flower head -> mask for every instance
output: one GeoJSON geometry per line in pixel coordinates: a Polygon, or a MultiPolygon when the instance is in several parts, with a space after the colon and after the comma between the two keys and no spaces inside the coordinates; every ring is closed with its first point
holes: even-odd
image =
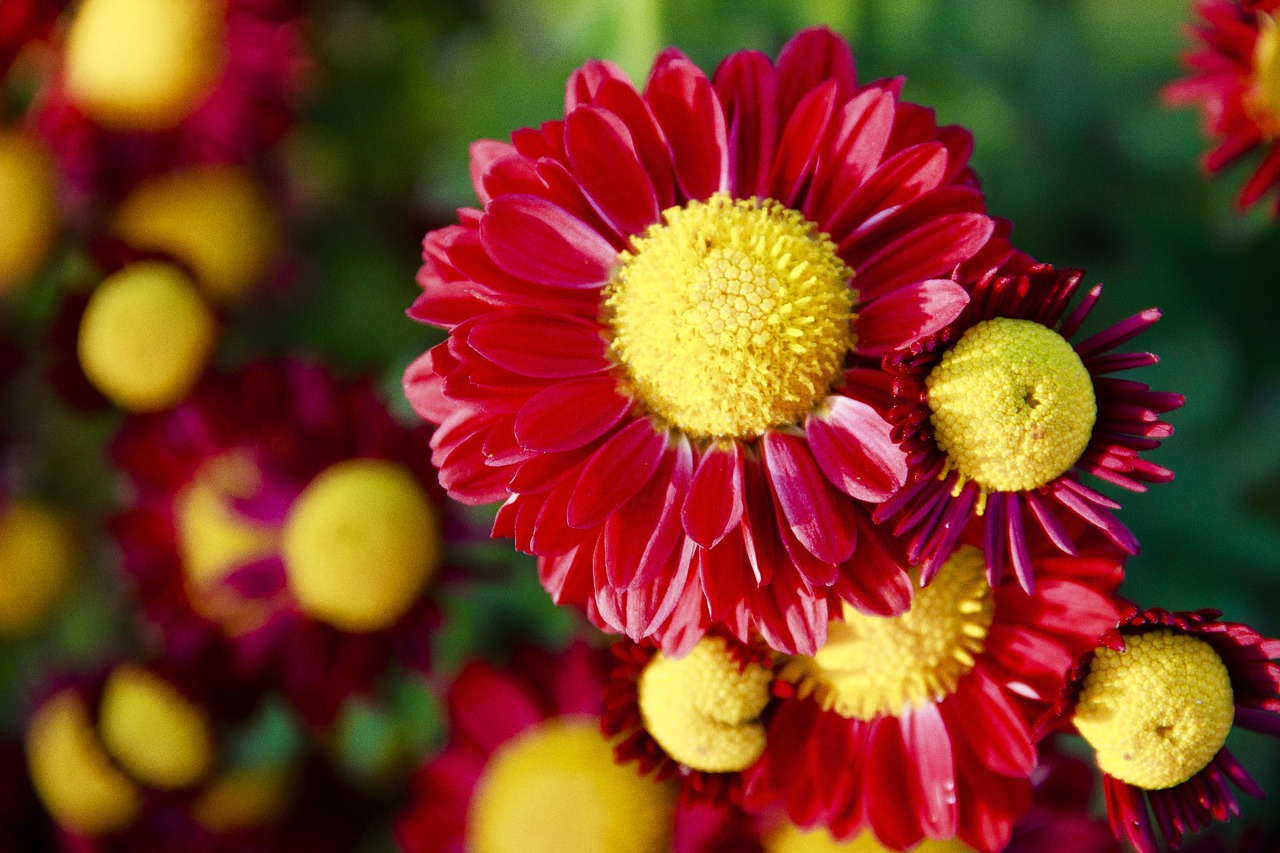
{"type": "Polygon", "coordinates": [[[1218,611],[1177,612],[1131,607],[1095,649],[1083,654],[1073,669],[1062,699],[1041,723],[1042,727],[1069,723],[1095,749],[1095,760],[1102,773],[1109,817],[1115,837],[1127,840],[1140,853],[1156,853],[1160,834],[1177,847],[1184,836],[1240,813],[1232,785],[1257,798],[1264,793],[1224,745],[1233,724],[1280,737],[1280,642],[1262,637],[1247,625],[1218,621],[1218,611]]]}
{"type": "Polygon", "coordinates": [[[1214,138],[1215,146],[1204,158],[1204,169],[1213,174],[1248,154],[1261,150],[1261,159],[1237,196],[1237,208],[1243,212],[1271,193],[1270,208],[1273,216],[1280,215],[1280,197],[1271,192],[1280,180],[1280,58],[1280,30],[1275,19],[1280,7],[1274,0],[1197,0],[1194,7],[1200,20],[1190,31],[1199,44],[1183,57],[1192,76],[1168,85],[1162,93],[1166,103],[1177,106],[1198,103],[1202,110],[1205,133],[1214,138]]]}
{"type": "Polygon", "coordinates": [[[907,557],[922,564],[922,580],[929,581],[972,520],[979,519],[990,582],[997,584],[1010,564],[1028,592],[1034,585],[1028,530],[1038,528],[1064,553],[1079,552],[1070,530],[1081,520],[1128,553],[1137,553],[1138,541],[1113,513],[1120,505],[1079,481],[1081,471],[1131,491],[1146,491],[1146,483],[1170,481],[1173,473],[1140,457],[1173,432],[1158,416],[1182,405],[1182,395],[1152,391],[1144,384],[1110,375],[1157,362],[1156,355],[1113,351],[1155,323],[1161,312],[1152,308],[1073,344],[1076,333],[1100,296],[1101,286],[1093,287],[1075,308],[1067,311],[1083,274],[1039,264],[1018,275],[989,274],[974,286],[970,303],[956,321],[922,343],[885,358],[886,369],[895,374],[894,435],[903,442],[912,472],[905,487],[875,510],[875,520],[890,525],[894,534],[909,537],[907,557]]]}
{"type": "Polygon", "coordinates": [[[899,488],[907,471],[882,414],[888,388],[873,359],[916,342],[954,320],[969,299],[960,279],[1003,262],[1011,252],[966,164],[972,140],[961,127],[938,127],[930,110],[898,100],[899,80],[857,84],[848,45],[827,30],[811,30],[789,42],[776,63],[753,51],[727,57],[710,79],[675,49],[662,53],[641,93],[611,63],[589,62],[568,81],[565,118],[513,133],[510,143],[480,141],[472,147],[473,179],[483,210],[462,210],[458,224],[427,234],[413,318],[449,329],[449,339],[420,358],[405,374],[405,393],[423,418],[439,423],[432,456],[451,495],[473,503],[504,500],[494,531],[539,557],[542,580],[557,602],[581,607],[605,630],[658,640],[666,654],[688,651],[713,624],[745,643],[757,632],[776,650],[816,652],[829,618],[845,601],[866,612],[898,613],[910,597],[902,561],[868,519],[865,503],[883,500],[899,488]]]}
{"type": "Polygon", "coordinates": [[[242,672],[280,684],[310,722],[327,723],[347,696],[368,690],[394,658],[416,670],[428,666],[426,639],[437,617],[427,590],[438,576],[449,572],[447,542],[457,526],[431,472],[413,451],[424,431],[404,429],[393,420],[366,383],[341,383],[316,366],[289,361],[257,363],[230,375],[211,375],[185,402],[169,412],[129,420],[114,444],[114,454],[136,489],[132,506],[113,523],[145,613],[161,627],[170,656],[183,661],[229,645],[242,672]]]}
{"type": "Polygon", "coordinates": [[[918,591],[908,612],[896,617],[868,616],[849,609],[830,626],[827,643],[816,655],[785,658],[778,663],[779,702],[768,715],[765,755],[748,773],[744,803],[754,810],[776,805],[798,826],[824,825],[836,839],[849,839],[866,829],[882,845],[902,851],[926,839],[957,842],[990,853],[1008,844],[1012,828],[1031,803],[1031,779],[1037,763],[1033,723],[1060,691],[1067,663],[1115,622],[1117,609],[1111,595],[1121,576],[1120,562],[1111,556],[1075,557],[1056,555],[1050,544],[1037,542],[1033,559],[1042,581],[1036,596],[1027,596],[1010,577],[992,588],[984,570],[984,556],[970,539],[951,554],[931,584],[918,591]]]}

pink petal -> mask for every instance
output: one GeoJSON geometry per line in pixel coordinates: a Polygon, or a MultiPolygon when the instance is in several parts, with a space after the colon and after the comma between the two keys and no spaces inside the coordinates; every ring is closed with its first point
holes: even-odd
{"type": "Polygon", "coordinates": [[[909,709],[902,717],[902,733],[906,751],[915,768],[914,779],[918,786],[916,791],[917,815],[926,838],[949,839],[956,834],[958,823],[958,812],[956,792],[956,773],[950,734],[935,703],[923,702],[909,709]]]}
{"type": "Polygon", "coordinates": [[[584,466],[568,509],[568,524],[579,529],[589,529],[602,522],[638,491],[656,471],[667,448],[668,440],[665,432],[657,430],[648,419],[637,419],[612,436],[589,460],[584,466]]]}
{"type": "Polygon", "coordinates": [[[659,210],[653,184],[640,160],[627,127],[620,119],[606,110],[591,106],[583,106],[567,115],[565,127],[566,152],[574,173],[596,211],[622,236],[641,233],[659,218],[659,210]]]}
{"type": "Polygon", "coordinates": [[[515,421],[515,434],[522,446],[528,449],[549,452],[571,450],[582,446],[604,434],[622,419],[631,407],[631,400],[618,393],[615,379],[608,376],[565,381],[548,387],[529,397],[521,407],[515,421]]]}
{"type": "Polygon", "coordinates": [[[592,59],[571,73],[566,84],[564,109],[567,115],[581,105],[595,103],[601,88],[611,81],[619,82],[630,87],[630,83],[625,72],[616,64],[607,60],[592,59]]]}
{"type": "Polygon", "coordinates": [[[855,326],[856,350],[860,355],[883,356],[906,348],[927,335],[937,332],[955,320],[969,303],[969,296],[964,287],[949,279],[929,279],[893,291],[861,307],[855,326]]]}
{"type": "Polygon", "coordinates": [[[477,353],[498,366],[523,376],[555,379],[583,376],[607,369],[611,364],[605,357],[606,344],[596,323],[549,312],[517,309],[491,312],[482,317],[470,328],[466,342],[477,353]]]}
{"type": "Polygon", "coordinates": [[[712,444],[702,456],[683,504],[682,519],[685,532],[703,548],[713,548],[742,520],[745,504],[744,462],[742,449],[737,442],[731,442],[727,446],[712,444]]]}
{"type": "Polygon", "coordinates": [[[491,201],[480,223],[480,237],[485,249],[496,265],[508,273],[535,283],[570,288],[597,287],[609,281],[618,253],[600,234],[556,204],[531,195],[505,195],[491,201]]]}
{"type": "Polygon", "coordinates": [[[843,500],[828,484],[801,438],[769,429],[765,434],[762,442],[765,467],[772,490],[792,532],[803,546],[818,559],[831,564],[843,563],[853,553],[856,532],[835,521],[843,515],[837,503],[843,500]]]}
{"type": "Polygon", "coordinates": [[[474,142],[469,146],[471,180],[481,204],[486,204],[490,201],[490,197],[483,187],[484,183],[483,177],[495,161],[516,154],[515,148],[511,144],[494,140],[482,139],[474,142]]]}
{"type": "Polygon", "coordinates": [[[701,70],[687,60],[677,58],[663,64],[655,69],[644,94],[669,143],[678,184],[688,198],[701,200],[729,187],[727,132],[724,113],[711,85],[701,70]]]}
{"type": "Polygon", "coordinates": [[[905,454],[891,438],[891,427],[879,413],[866,403],[839,395],[832,395],[804,423],[810,452],[827,479],[841,491],[859,500],[882,502],[899,489],[905,481],[907,471],[905,454]]]}
{"type": "Polygon", "coordinates": [[[437,424],[443,423],[457,408],[456,402],[449,400],[444,394],[444,379],[436,370],[436,357],[448,347],[444,344],[439,344],[416,359],[406,369],[401,383],[406,398],[416,413],[425,420],[437,424]]]}

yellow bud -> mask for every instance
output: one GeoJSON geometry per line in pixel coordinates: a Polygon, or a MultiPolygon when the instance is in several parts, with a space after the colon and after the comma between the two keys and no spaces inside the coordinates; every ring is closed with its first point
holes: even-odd
{"type": "Polygon", "coordinates": [[[4,222],[0,229],[0,297],[15,292],[35,275],[48,253],[56,233],[57,217],[53,168],[47,153],[33,140],[24,134],[13,132],[0,132],[0,206],[4,222]]]}
{"type": "Polygon", "coordinates": [[[70,584],[76,557],[73,536],[66,523],[48,508],[29,501],[13,501],[0,510],[0,636],[27,634],[41,626],[62,600],[70,584]]]}
{"type": "Polygon", "coordinates": [[[207,774],[214,760],[214,737],[210,722],[202,710],[185,697],[168,682],[146,669],[126,665],[118,668],[109,677],[101,700],[100,720],[103,742],[111,754],[133,777],[153,787],[164,790],[176,790],[191,786],[207,774]]]}

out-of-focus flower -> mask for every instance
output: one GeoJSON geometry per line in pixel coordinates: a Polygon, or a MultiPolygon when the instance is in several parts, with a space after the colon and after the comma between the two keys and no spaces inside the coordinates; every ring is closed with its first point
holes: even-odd
{"type": "Polygon", "coordinates": [[[0,853],[50,853],[54,848],[54,827],[32,788],[22,741],[15,738],[2,738],[0,742],[0,853]]]}
{"type": "Polygon", "coordinates": [[[253,162],[282,137],[292,121],[292,101],[302,62],[296,3],[291,0],[87,0],[78,6],[67,28],[61,68],[48,83],[33,110],[32,121],[49,146],[73,189],[90,198],[116,198],[148,175],[196,164],[253,162]]]}
{"type": "Polygon", "coordinates": [[[894,434],[907,451],[911,475],[906,487],[875,509],[875,519],[891,526],[894,535],[909,536],[908,559],[921,563],[925,582],[941,567],[971,519],[979,519],[990,581],[997,585],[1010,564],[1027,592],[1035,586],[1027,533],[1037,527],[1064,553],[1082,553],[1068,529],[1081,519],[1128,553],[1138,552],[1137,540],[1113,512],[1120,504],[1079,482],[1081,471],[1131,491],[1146,491],[1146,483],[1170,481],[1173,473],[1140,457],[1173,432],[1158,416],[1182,405],[1183,395],[1151,391],[1147,385],[1110,374],[1158,362],[1155,354],[1114,352],[1156,322],[1161,312],[1151,308],[1078,342],[1071,342],[1101,294],[1101,286],[1094,286],[1076,307],[1067,310],[1083,276],[1081,272],[1040,265],[1019,276],[986,275],[973,289],[971,301],[957,321],[919,345],[885,359],[885,367],[895,375],[894,434]]]}
{"type": "Polygon", "coordinates": [[[1160,834],[1176,847],[1185,836],[1240,813],[1232,785],[1257,798],[1264,793],[1224,745],[1232,724],[1280,737],[1280,641],[1265,638],[1244,624],[1218,621],[1218,611],[1177,612],[1131,607],[1094,650],[1085,653],[1074,668],[1062,699],[1041,725],[1070,724],[1094,747],[1096,763],[1102,772],[1109,818],[1116,837],[1127,840],[1140,853],[1156,853],[1160,834]]]}
{"type": "Polygon", "coordinates": [[[0,230],[0,298],[16,292],[30,281],[47,257],[57,232],[56,187],[52,161],[36,138],[17,130],[0,130],[0,210],[4,210],[4,226],[0,230]]]}
{"type": "Polygon", "coordinates": [[[395,660],[417,671],[429,667],[428,638],[437,616],[428,591],[434,581],[450,573],[448,545],[460,528],[419,450],[427,429],[399,426],[366,382],[342,383],[318,366],[284,360],[255,364],[229,375],[213,374],[173,411],[128,420],[114,444],[114,456],[134,487],[132,506],[112,523],[145,614],[160,627],[170,659],[183,662],[230,642],[240,671],[278,682],[310,723],[326,725],[347,697],[369,690],[395,660]]]}
{"type": "Polygon", "coordinates": [[[73,582],[78,555],[74,536],[67,521],[47,505],[30,499],[0,498],[0,637],[29,634],[45,624],[63,601],[73,582]]]}
{"type": "Polygon", "coordinates": [[[467,850],[476,853],[557,853],[587,849],[604,853],[650,853],[673,848],[676,787],[638,774],[634,766],[615,763],[611,742],[600,732],[601,694],[608,655],[577,644],[557,658],[527,647],[517,651],[511,665],[501,670],[485,663],[470,663],[448,688],[447,699],[451,736],[443,752],[423,765],[411,783],[409,800],[396,825],[396,838],[406,853],[440,853],[467,850]]]}
{"type": "MultiPolygon", "coordinates": [[[[1183,56],[1192,76],[1166,86],[1162,97],[1171,105],[1200,104],[1205,132],[1217,143],[1204,159],[1204,169],[1214,174],[1242,157],[1260,149],[1263,155],[1237,197],[1237,208],[1242,212],[1265,198],[1280,181],[1280,55],[1280,30],[1276,18],[1280,3],[1273,0],[1254,2],[1235,0],[1196,0],[1194,7],[1200,21],[1190,31],[1199,44],[1183,56]]],[[[1270,206],[1272,217],[1280,215],[1280,195],[1271,194],[1270,206]]]]}
{"type": "Polygon", "coordinates": [[[755,811],[777,804],[799,826],[825,825],[836,838],[850,838],[866,828],[883,845],[903,851],[924,839],[946,840],[955,837],[975,849],[991,853],[1007,845],[1014,825],[1031,804],[1031,779],[1037,764],[1033,724],[1058,696],[1071,661],[1116,622],[1117,608],[1111,595],[1123,572],[1119,561],[1111,556],[1071,557],[1055,554],[1051,544],[1037,542],[1033,559],[1041,580],[1035,596],[1029,596],[1009,577],[993,589],[986,580],[983,554],[971,544],[961,544],[929,585],[916,592],[910,611],[894,618],[867,616],[846,608],[843,620],[833,621],[826,646],[814,656],[796,656],[779,662],[777,685],[794,684],[768,716],[767,743],[763,758],[748,773],[744,803],[755,811]]]}
{"type": "Polygon", "coordinates": [[[785,46],[776,64],[755,51],[731,55],[710,79],[674,48],[660,55],[642,94],[610,63],[592,62],[572,74],[566,91],[566,118],[513,133],[511,144],[484,140],[472,146],[472,176],[483,210],[462,210],[459,224],[427,234],[413,318],[450,329],[449,339],[420,358],[405,374],[405,393],[422,417],[442,425],[432,443],[442,482],[452,495],[471,503],[505,500],[493,532],[540,556],[541,579],[557,602],[583,607],[595,625],[633,638],[655,637],[668,654],[689,650],[713,623],[746,643],[757,630],[774,649],[811,653],[821,646],[830,614],[848,602],[865,612],[899,613],[910,600],[905,569],[868,518],[864,502],[884,500],[900,486],[907,471],[878,405],[887,402],[887,377],[860,367],[936,332],[958,317],[969,297],[951,273],[991,269],[1011,253],[967,165],[972,139],[962,127],[937,127],[931,110],[899,100],[900,79],[858,85],[848,45],[829,31],[811,29],[785,46]]]}
{"type": "Polygon", "coordinates": [[[0,7],[0,83],[4,81],[15,60],[30,43],[49,36],[59,16],[70,0],[9,0],[0,7]]]}

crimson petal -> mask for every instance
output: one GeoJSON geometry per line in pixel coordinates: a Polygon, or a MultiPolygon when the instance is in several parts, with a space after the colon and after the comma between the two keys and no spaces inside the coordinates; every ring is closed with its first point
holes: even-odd
{"type": "Polygon", "coordinates": [[[598,287],[609,281],[618,254],[606,239],[585,223],[554,203],[531,195],[512,194],[498,197],[489,204],[480,223],[480,237],[486,251],[498,267],[510,274],[535,283],[568,288],[598,287]]]}
{"type": "Polygon", "coordinates": [[[620,421],[631,408],[631,400],[617,393],[616,382],[611,376],[572,380],[549,386],[530,396],[521,407],[515,421],[515,434],[521,445],[527,449],[548,452],[571,450],[582,446],[601,436],[620,421]]]}
{"type": "Polygon", "coordinates": [[[891,437],[891,426],[868,403],[837,395],[828,398],[818,410],[806,420],[805,427],[811,453],[827,479],[841,491],[857,499],[875,502],[882,502],[903,485],[907,475],[905,455],[891,437]]]}
{"type": "Polygon", "coordinates": [[[856,541],[856,531],[833,521],[842,515],[838,502],[842,500],[823,476],[803,439],[770,429],[762,439],[765,467],[771,487],[791,531],[803,546],[818,559],[831,564],[842,563],[852,555],[856,541]]]}
{"type": "Polygon", "coordinates": [[[467,342],[474,351],[496,365],[523,376],[554,379],[576,377],[598,372],[610,367],[605,355],[606,343],[600,334],[596,323],[559,314],[532,310],[504,310],[481,316],[468,332],[467,342]]]}
{"type": "Polygon", "coordinates": [[[624,237],[642,232],[659,218],[659,208],[654,186],[641,161],[626,125],[612,113],[594,106],[584,106],[575,110],[566,117],[565,132],[566,153],[575,175],[592,205],[602,218],[624,237]]]}
{"type": "Polygon", "coordinates": [[[924,337],[940,330],[955,320],[969,302],[969,295],[963,286],[949,279],[929,279],[893,291],[862,306],[855,325],[856,349],[859,354],[874,356],[884,356],[906,348],[924,337]]]}
{"type": "Polygon", "coordinates": [[[657,430],[648,419],[638,419],[622,429],[597,450],[583,468],[568,508],[567,519],[570,526],[580,529],[589,529],[602,522],[638,491],[657,470],[668,443],[666,432],[657,430]]]}
{"type": "Polygon", "coordinates": [[[713,445],[703,454],[683,505],[681,516],[686,533],[703,548],[713,548],[742,520],[745,504],[745,481],[743,452],[737,442],[731,442],[727,446],[713,445]]]}

